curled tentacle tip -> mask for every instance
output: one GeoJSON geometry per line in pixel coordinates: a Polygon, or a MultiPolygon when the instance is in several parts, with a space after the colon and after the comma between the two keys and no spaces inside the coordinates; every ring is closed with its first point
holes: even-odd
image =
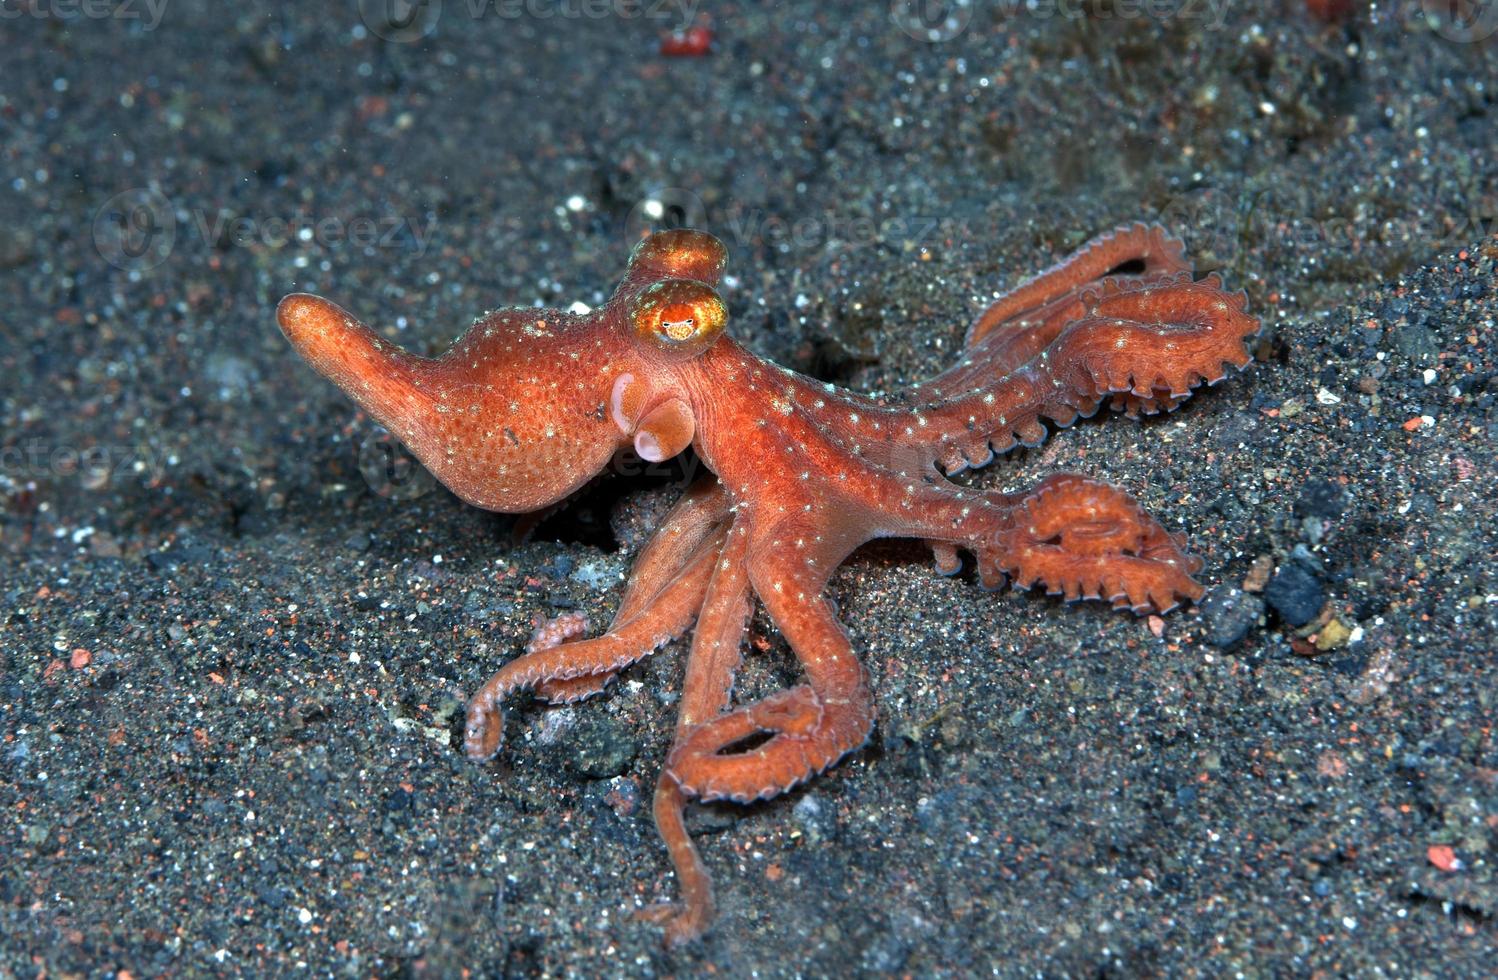
{"type": "Polygon", "coordinates": [[[534,630],[526,648],[527,653],[533,653],[554,647],[585,633],[589,628],[589,621],[587,615],[579,612],[563,614],[545,621],[534,630]]]}
{"type": "Polygon", "coordinates": [[[499,752],[502,747],[503,737],[503,714],[493,713],[479,719],[470,718],[465,728],[464,737],[464,752],[469,760],[476,763],[485,763],[493,759],[499,752]]]}

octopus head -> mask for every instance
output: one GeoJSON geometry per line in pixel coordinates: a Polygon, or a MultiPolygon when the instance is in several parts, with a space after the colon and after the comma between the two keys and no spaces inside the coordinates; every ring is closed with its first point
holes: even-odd
{"type": "Polygon", "coordinates": [[[606,467],[618,448],[632,443],[644,458],[657,461],[678,453],[692,441],[695,424],[692,412],[671,382],[677,366],[709,349],[726,327],[726,308],[714,289],[727,256],[718,240],[699,232],[675,231],[651,235],[636,247],[623,283],[609,304],[584,314],[532,307],[503,310],[482,317],[443,354],[431,359],[409,353],[329,301],[306,293],[287,296],[276,311],[282,331],[304,359],[398,437],[437,478],[467,502],[488,509],[514,513],[539,509],[565,497],[606,467]]]}
{"type": "Polygon", "coordinates": [[[641,457],[649,461],[662,461],[684,450],[694,438],[697,423],[683,381],[691,363],[712,348],[723,334],[728,322],[727,307],[715,288],[726,266],[726,249],[715,237],[702,232],[684,229],[654,233],[635,246],[627,272],[606,310],[616,317],[614,329],[630,341],[636,367],[618,374],[611,392],[611,418],[641,457]]]}

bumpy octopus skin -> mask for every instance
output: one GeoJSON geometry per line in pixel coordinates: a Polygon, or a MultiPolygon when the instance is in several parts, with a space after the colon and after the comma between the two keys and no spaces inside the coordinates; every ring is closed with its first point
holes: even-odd
{"type": "Polygon", "coordinates": [[[658,781],[653,813],[679,878],[681,902],[648,910],[673,944],[701,935],[713,915],[712,883],[682,821],[690,799],[748,802],[784,793],[865,744],[876,718],[869,679],[824,591],[830,575],[857,546],[877,537],[915,537],[931,544],[939,572],[954,574],[969,551],[984,587],[1039,585],[1068,599],[1098,598],[1143,614],[1200,598],[1199,561],[1124,492],[1086,475],[1053,474],[1023,494],[956,486],[947,475],[987,463],[1016,444],[1038,445],[1051,425],[1065,426],[1106,406],[1133,416],[1174,409],[1196,388],[1250,362],[1245,341],[1259,329],[1242,293],[1227,293],[1215,276],[1195,280],[1180,243],[1157,227],[1136,224],[1105,235],[997,300],[973,322],[960,363],[896,397],[867,396],[818,382],[760,359],[726,335],[727,309],[717,290],[727,253],[715,237],[689,229],[652,234],[633,250],[625,276],[607,305],[584,314],[526,307],[487,314],[434,360],[405,353],[329,301],[305,294],[288,295],[277,309],[282,331],[301,355],[393,433],[456,495],[478,507],[524,513],[558,502],[593,476],[625,445],[654,462],[693,448],[713,474],[690,487],[639,556],[610,628],[591,638],[582,617],[564,617],[540,628],[525,653],[504,666],[473,697],[466,714],[465,751],[476,763],[491,759],[502,746],[504,698],[525,688],[556,704],[597,695],[624,668],[694,628],[674,744],[658,781]],[[755,597],[787,640],[805,673],[804,683],[759,701],[734,706],[730,695],[755,597]]]}

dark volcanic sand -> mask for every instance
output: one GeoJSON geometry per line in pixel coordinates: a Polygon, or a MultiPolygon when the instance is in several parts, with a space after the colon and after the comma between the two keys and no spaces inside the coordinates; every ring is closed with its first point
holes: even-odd
{"type": "MultiPolygon", "coordinates": [[[[1495,502],[1498,35],[1475,41],[1411,0],[1329,25],[1296,4],[1179,5],[1158,18],[1099,2],[1088,16],[983,4],[927,40],[899,29],[885,4],[718,7],[710,56],[662,58],[657,39],[678,19],[540,3],[473,16],[450,0],[428,37],[381,39],[350,4],[136,3],[120,8],[0,2],[2,473],[0,477],[0,974],[20,977],[307,972],[317,975],[588,974],[1478,975],[1498,947],[1495,502]],[[979,473],[976,484],[1010,488],[1064,467],[1103,476],[1142,498],[1206,560],[1207,601],[1158,621],[935,577],[921,549],[889,545],[855,555],[832,589],[876,682],[881,718],[873,744],[809,786],[763,806],[699,810],[700,840],[720,890],[721,915],[707,940],[671,954],[630,910],[676,893],[647,805],[671,729],[683,647],[676,642],[595,703],[512,711],[504,759],[475,768],[457,748],[461,701],[548,616],[579,607],[604,622],[667,478],[618,477],[517,545],[512,520],[473,510],[405,473],[373,482],[386,444],[336,390],[299,364],[272,324],[273,303],[292,288],[325,292],[419,351],[435,351],[476,314],[501,304],[600,302],[654,206],[718,233],[731,249],[733,330],[764,355],[858,388],[894,388],[945,367],[982,300],[1115,223],[1157,217],[1185,236],[1203,268],[1221,268],[1265,319],[1256,365],[1162,420],[1093,419],[979,473]]],[[[765,692],[795,677],[782,640],[759,618],[740,692],[765,692]]]]}

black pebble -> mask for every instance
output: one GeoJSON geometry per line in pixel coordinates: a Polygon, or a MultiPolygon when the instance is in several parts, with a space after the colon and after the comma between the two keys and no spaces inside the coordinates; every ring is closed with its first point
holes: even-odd
{"type": "Polygon", "coordinates": [[[1265,599],[1286,624],[1296,627],[1301,626],[1312,620],[1320,611],[1324,602],[1324,591],[1321,581],[1300,563],[1286,563],[1270,580],[1264,594],[1265,599]]]}
{"type": "Polygon", "coordinates": [[[1245,593],[1235,588],[1212,590],[1201,605],[1201,613],[1208,632],[1207,641],[1220,649],[1226,650],[1240,642],[1259,620],[1264,610],[1264,601],[1257,596],[1245,593]]]}
{"type": "Polygon", "coordinates": [[[639,752],[638,743],[623,731],[623,727],[609,718],[582,725],[572,746],[573,752],[566,760],[567,767],[576,774],[591,779],[606,779],[623,773],[639,752]]]}

